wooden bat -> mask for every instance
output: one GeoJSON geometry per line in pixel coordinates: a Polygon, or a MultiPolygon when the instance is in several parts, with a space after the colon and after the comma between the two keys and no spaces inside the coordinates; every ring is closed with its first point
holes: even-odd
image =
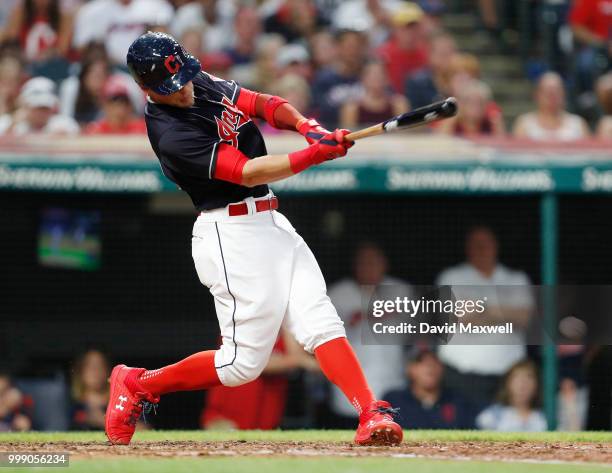
{"type": "Polygon", "coordinates": [[[345,136],[345,140],[353,141],[393,131],[397,129],[406,129],[421,126],[439,120],[452,117],[456,115],[458,109],[456,99],[452,96],[443,101],[437,102],[391,118],[385,121],[367,128],[350,133],[345,136]]]}

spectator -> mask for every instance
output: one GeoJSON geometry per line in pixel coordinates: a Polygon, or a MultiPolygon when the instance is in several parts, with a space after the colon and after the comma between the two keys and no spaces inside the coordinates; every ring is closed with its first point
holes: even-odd
{"type": "Polygon", "coordinates": [[[133,107],[130,101],[129,94],[125,79],[120,76],[111,76],[104,85],[103,94],[103,117],[99,120],[90,124],[84,131],[88,134],[146,134],[146,126],[143,118],[135,116],[133,107]]]}
{"type": "Polygon", "coordinates": [[[379,123],[391,117],[405,112],[409,109],[409,105],[404,96],[392,93],[389,86],[384,67],[380,62],[371,62],[363,70],[361,81],[363,91],[361,98],[355,102],[351,101],[344,104],[341,110],[341,126],[345,128],[352,129],[358,126],[364,126],[379,123]]]}
{"type": "Polygon", "coordinates": [[[454,39],[448,33],[437,33],[430,39],[430,52],[427,66],[409,77],[405,85],[405,94],[409,102],[413,108],[419,108],[452,95],[450,91],[449,79],[451,75],[451,60],[456,53],[456,45],[454,39]]]}
{"type": "MultiPolygon", "coordinates": [[[[78,74],[67,78],[60,85],[60,112],[64,115],[73,117],[82,127],[102,117],[102,94],[104,86],[112,72],[112,68],[103,46],[99,44],[91,44],[88,48],[79,66],[78,74]]],[[[125,73],[114,73],[125,77],[133,107],[137,110],[141,110],[144,106],[144,94],[137,84],[125,73]]]]}
{"type": "Polygon", "coordinates": [[[264,28],[267,33],[279,34],[284,38],[287,43],[307,39],[326,23],[324,19],[320,14],[315,4],[312,0],[283,0],[275,11],[264,20],[264,28]]]}
{"type": "Polygon", "coordinates": [[[500,137],[504,136],[505,132],[503,122],[498,114],[494,120],[487,115],[487,105],[491,99],[491,90],[486,84],[480,81],[472,80],[466,84],[457,97],[458,105],[458,113],[456,117],[443,121],[437,126],[437,130],[442,133],[458,136],[469,137],[487,136],[500,137]]]}
{"type": "Polygon", "coordinates": [[[513,333],[496,335],[456,334],[447,345],[439,346],[439,357],[446,365],[446,385],[461,394],[475,404],[486,405],[493,399],[502,376],[512,365],[526,356],[525,337],[524,331],[528,324],[534,304],[532,295],[529,290],[530,279],[524,272],[510,269],[498,262],[498,241],[492,230],[485,226],[476,226],[467,231],[465,243],[466,262],[442,271],[435,283],[440,286],[451,286],[455,297],[467,300],[486,299],[486,311],[477,317],[492,323],[513,322],[513,333]]]}
{"type": "Polygon", "coordinates": [[[333,129],[338,123],[340,109],[344,103],[358,99],[360,92],[359,79],[366,60],[368,48],[367,37],[362,31],[350,30],[344,30],[337,33],[337,56],[332,66],[321,70],[315,75],[312,91],[313,97],[316,97],[316,102],[318,117],[323,126],[333,129]]]}
{"type": "Polygon", "coordinates": [[[0,59],[0,116],[12,114],[17,108],[17,99],[21,86],[24,81],[25,75],[21,62],[15,56],[7,55],[0,59]]]}
{"type": "Polygon", "coordinates": [[[238,65],[248,64],[254,61],[258,36],[260,35],[262,28],[261,21],[255,8],[248,6],[244,6],[239,8],[235,15],[234,24],[234,28],[235,40],[233,45],[229,48],[226,51],[233,64],[238,65]]]}
{"type": "Polygon", "coordinates": [[[168,25],[173,15],[173,10],[170,4],[165,0],[92,0],[80,8],[75,19],[73,45],[83,52],[88,45],[93,42],[104,42],[109,58],[113,64],[124,66],[128,49],[131,43],[148,28],[168,25]]]}
{"type": "MultiPolygon", "coordinates": [[[[387,259],[380,247],[370,242],[363,242],[356,250],[353,263],[353,277],[342,280],[330,287],[329,296],[344,323],[348,340],[352,345],[376,398],[380,399],[383,394],[402,385],[403,371],[402,350],[400,345],[386,345],[366,344],[362,343],[362,333],[368,329],[368,322],[362,309],[362,300],[369,299],[375,290],[379,299],[409,296],[413,293],[408,283],[387,275],[388,264],[387,259]]],[[[335,416],[333,428],[347,428],[355,423],[355,410],[336,386],[332,386],[330,407],[335,416]]]]}
{"type": "Polygon", "coordinates": [[[428,48],[421,21],[424,15],[423,11],[416,3],[406,2],[402,7],[393,13],[393,28],[392,37],[379,48],[377,53],[385,65],[391,85],[396,93],[403,93],[405,82],[412,74],[426,66],[428,62],[428,48]]]}
{"type": "Polygon", "coordinates": [[[417,2],[423,10],[425,14],[423,18],[423,28],[426,35],[430,37],[433,35],[437,34],[443,30],[442,21],[443,14],[446,12],[446,5],[444,0],[420,0],[417,2]]]}
{"type": "Polygon", "coordinates": [[[383,43],[387,38],[388,32],[392,25],[391,17],[394,11],[401,7],[403,2],[399,0],[345,0],[339,4],[333,15],[333,25],[335,30],[352,29],[356,29],[368,32],[370,44],[375,47],[383,43]]]}
{"type": "Polygon", "coordinates": [[[591,91],[598,75],[610,67],[610,57],[612,53],[612,10],[609,0],[575,0],[570,15],[570,22],[574,35],[581,47],[576,56],[577,85],[580,92],[591,91]]]}
{"type": "Polygon", "coordinates": [[[105,421],[105,412],[109,397],[109,386],[107,381],[110,374],[110,363],[104,354],[98,350],[92,349],[83,354],[75,361],[72,379],[72,401],[71,430],[103,430],[105,421]]]}
{"type": "Polygon", "coordinates": [[[537,84],[535,91],[536,110],[519,116],[516,120],[513,133],[515,137],[541,141],[572,141],[589,137],[589,129],[583,118],[565,111],[565,91],[561,77],[556,73],[550,72],[542,75],[537,84]]]}
{"type": "Polygon", "coordinates": [[[597,83],[596,90],[599,101],[603,114],[597,126],[597,136],[602,139],[612,139],[612,72],[600,77],[597,83]]]}
{"type": "Polygon", "coordinates": [[[459,395],[450,390],[443,387],[444,367],[435,353],[426,347],[415,346],[412,350],[411,357],[405,369],[408,382],[407,386],[401,389],[389,392],[382,397],[394,406],[400,409],[401,415],[398,420],[401,426],[407,429],[472,429],[475,425],[475,413],[471,405],[459,395]]]}
{"type": "Polygon", "coordinates": [[[55,85],[51,80],[41,77],[36,77],[25,83],[19,95],[19,108],[12,116],[6,115],[0,117],[0,134],[6,133],[18,136],[30,134],[69,135],[79,134],[79,127],[76,121],[70,117],[57,113],[59,101],[55,91],[55,85]]]}
{"type": "Polygon", "coordinates": [[[31,400],[15,387],[14,387],[10,376],[6,373],[0,372],[0,432],[13,431],[27,431],[31,429],[31,420],[28,411],[31,407],[31,400]]]}
{"type": "Polygon", "coordinates": [[[58,55],[65,58],[70,48],[72,21],[70,16],[62,10],[60,0],[20,0],[15,6],[1,35],[0,42],[14,41],[19,43],[20,48],[26,59],[31,62],[43,61],[58,55]]]}
{"type": "Polygon", "coordinates": [[[332,67],[336,57],[336,44],[333,35],[328,31],[323,30],[316,33],[309,38],[309,43],[312,59],[312,64],[315,70],[332,67]]]}
{"type": "Polygon", "coordinates": [[[260,377],[254,381],[237,387],[218,386],[208,390],[205,407],[201,416],[201,427],[207,429],[235,429],[246,430],[255,429],[266,430],[275,429],[280,427],[285,408],[288,391],[288,374],[298,369],[303,369],[315,372],[319,371],[318,365],[314,357],[304,351],[287,331],[282,328],[267,365],[260,377]]]}
{"type": "Polygon", "coordinates": [[[284,44],[284,39],[279,35],[264,35],[258,43],[257,50],[255,67],[254,72],[248,80],[242,77],[239,81],[242,86],[254,88],[263,92],[268,92],[271,84],[275,81],[278,76],[278,64],[277,59],[281,49],[284,44]]]}
{"type": "Polygon", "coordinates": [[[310,58],[307,50],[302,45],[296,44],[290,44],[282,47],[277,58],[277,66],[279,78],[288,74],[300,76],[307,80],[311,80],[312,71],[310,65],[310,58]]]}
{"type": "MultiPolygon", "coordinates": [[[[475,80],[481,80],[481,72],[480,63],[478,59],[475,55],[467,53],[457,53],[450,59],[448,82],[447,82],[451,96],[459,96],[469,83],[475,80]]],[[[491,98],[487,101],[485,114],[487,120],[493,123],[498,123],[501,128],[505,129],[501,108],[491,98]]]]}
{"type": "Polygon", "coordinates": [[[557,413],[558,423],[557,430],[562,431],[580,431],[585,429],[588,405],[588,389],[584,386],[579,386],[575,380],[568,377],[561,379],[557,401],[558,409],[557,413]]]}
{"type": "Polygon", "coordinates": [[[519,431],[524,432],[538,432],[547,430],[547,422],[541,411],[536,408],[538,400],[539,387],[537,369],[533,362],[526,360],[513,365],[503,379],[502,387],[498,395],[497,402],[486,409],[477,416],[476,423],[479,429],[487,430],[511,432],[519,431]]]}
{"type": "Polygon", "coordinates": [[[104,85],[110,74],[111,70],[110,64],[106,57],[93,57],[84,60],[81,64],[78,76],[72,76],[64,80],[60,87],[60,110],[62,114],[73,117],[80,125],[85,125],[99,118],[101,114],[102,98],[102,92],[104,85]]]}
{"type": "Polygon", "coordinates": [[[197,0],[189,2],[177,9],[170,26],[170,30],[173,35],[178,38],[182,36],[187,29],[199,28],[203,33],[202,37],[205,51],[208,53],[213,53],[220,52],[232,46],[234,40],[233,31],[233,23],[235,12],[235,2],[232,0],[197,0]]]}

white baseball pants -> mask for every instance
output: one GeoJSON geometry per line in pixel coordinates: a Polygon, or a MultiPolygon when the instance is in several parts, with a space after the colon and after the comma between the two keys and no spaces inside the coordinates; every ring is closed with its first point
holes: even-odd
{"type": "Polygon", "coordinates": [[[287,218],[277,211],[256,212],[254,201],[270,199],[271,195],[260,199],[246,198],[249,214],[241,216],[229,216],[226,207],[201,214],[193,225],[192,254],[199,279],[213,295],[223,343],[215,356],[217,372],[222,385],[235,386],[252,381],[260,375],[268,361],[283,321],[286,327],[306,350],[311,353],[320,345],[330,340],[345,336],[344,325],[327,295],[324,278],[312,252],[290,223],[287,218]]]}

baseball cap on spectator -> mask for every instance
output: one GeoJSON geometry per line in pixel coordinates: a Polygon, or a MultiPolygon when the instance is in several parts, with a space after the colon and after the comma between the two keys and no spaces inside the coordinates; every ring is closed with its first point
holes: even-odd
{"type": "Polygon", "coordinates": [[[432,346],[426,343],[417,343],[409,348],[405,354],[406,360],[409,363],[422,361],[426,355],[431,355],[437,358],[437,354],[432,346]]]}
{"type": "Polygon", "coordinates": [[[126,83],[124,78],[116,75],[110,77],[106,82],[103,88],[102,95],[105,100],[109,100],[117,98],[125,98],[129,100],[129,91],[126,83]]]}
{"type": "Polygon", "coordinates": [[[351,18],[344,18],[339,20],[335,25],[335,35],[337,38],[341,36],[345,33],[367,33],[369,29],[369,24],[366,19],[357,17],[351,18]]]}
{"type": "Polygon", "coordinates": [[[282,47],[277,57],[277,66],[281,68],[297,63],[303,63],[309,61],[309,54],[305,47],[301,45],[297,44],[289,44],[282,47]]]}
{"type": "Polygon", "coordinates": [[[37,107],[54,108],[58,105],[59,101],[55,91],[55,83],[48,78],[40,77],[36,77],[27,81],[22,88],[19,97],[19,101],[22,106],[33,108],[37,107]]]}
{"type": "Polygon", "coordinates": [[[399,26],[404,26],[420,22],[423,18],[425,14],[423,10],[418,4],[411,2],[407,2],[393,12],[392,21],[394,25],[399,26]]]}
{"type": "Polygon", "coordinates": [[[418,4],[424,12],[426,14],[432,16],[436,16],[434,17],[440,16],[446,12],[446,7],[445,3],[441,0],[419,0],[418,4]]]}

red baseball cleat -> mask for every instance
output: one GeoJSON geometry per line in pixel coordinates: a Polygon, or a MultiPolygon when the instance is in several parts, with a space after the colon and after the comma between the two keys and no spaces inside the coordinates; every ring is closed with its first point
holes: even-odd
{"type": "Polygon", "coordinates": [[[118,365],[113,368],[110,378],[110,396],[105,418],[105,429],[106,435],[112,444],[125,445],[129,444],[136,428],[136,424],[143,410],[147,413],[153,406],[159,402],[159,397],[155,397],[150,393],[138,391],[140,387],[137,378],[146,369],[140,368],[132,368],[125,365],[118,365]]]}
{"type": "Polygon", "coordinates": [[[360,414],[360,422],[356,432],[355,439],[356,444],[365,446],[380,445],[395,445],[400,444],[403,438],[403,432],[401,427],[393,420],[393,416],[398,414],[399,409],[393,409],[389,403],[385,401],[375,401],[365,410],[360,414]]]}

